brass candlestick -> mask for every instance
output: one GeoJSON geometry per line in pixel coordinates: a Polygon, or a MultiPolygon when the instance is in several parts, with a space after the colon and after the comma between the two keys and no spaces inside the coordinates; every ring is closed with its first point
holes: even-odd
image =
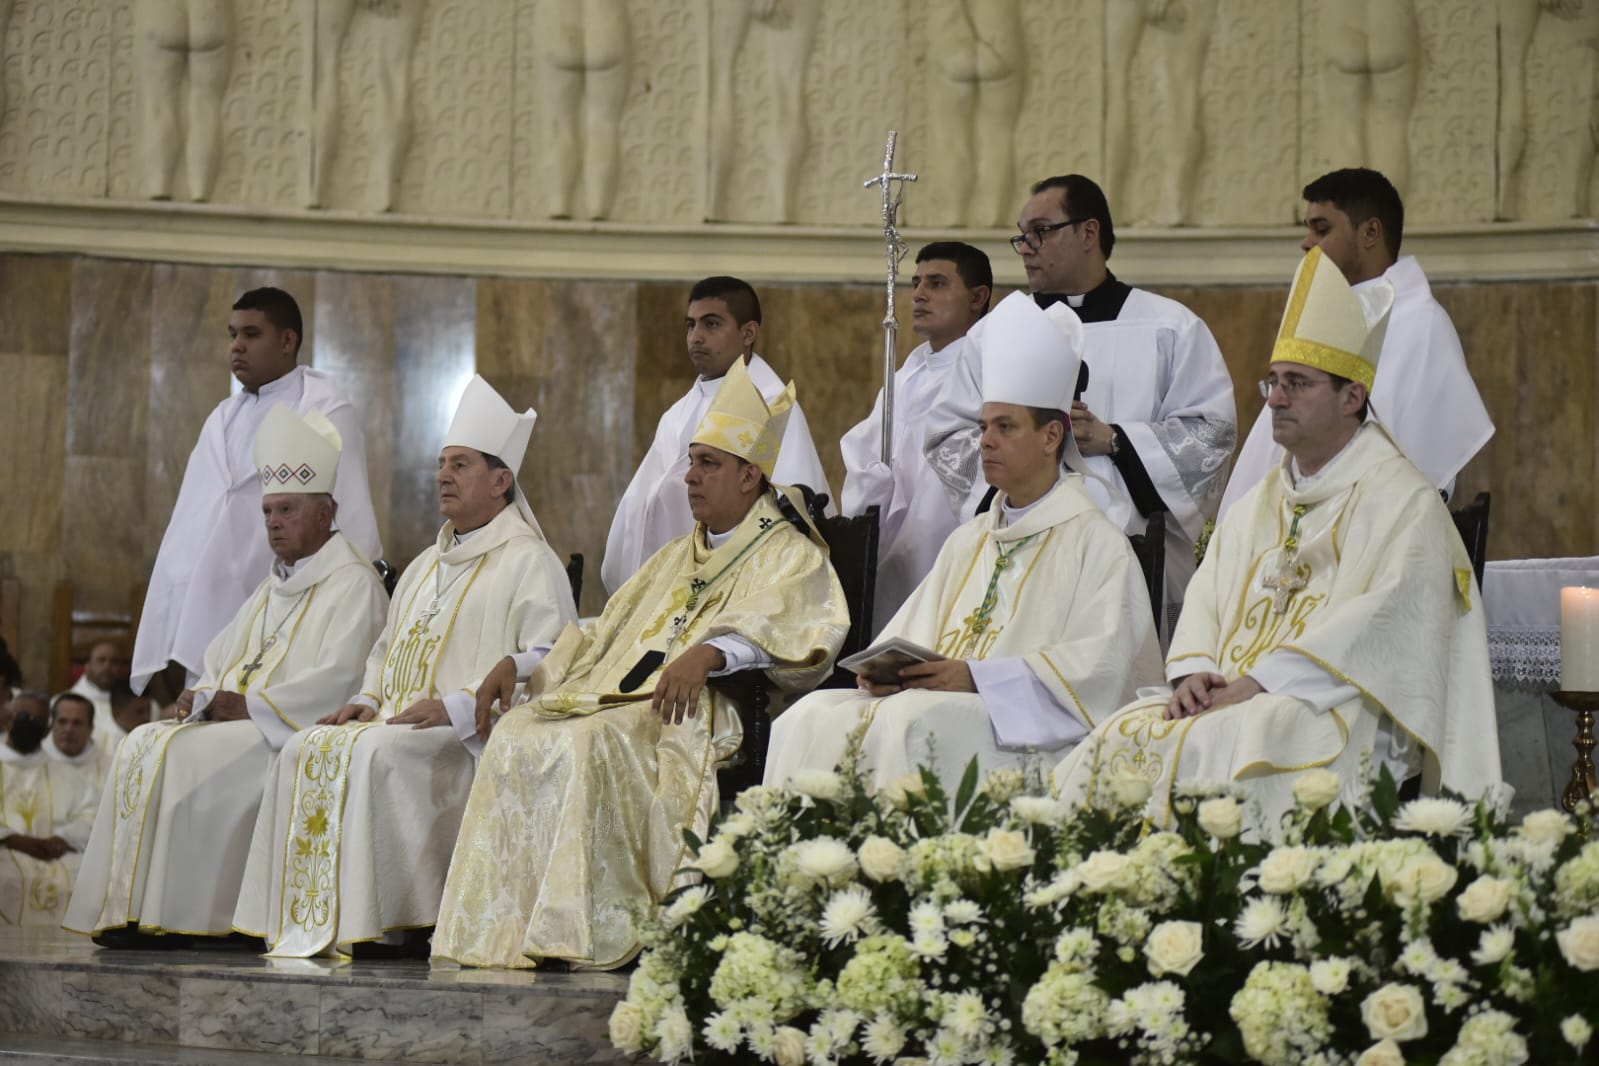
{"type": "Polygon", "coordinates": [[[1563,808],[1570,813],[1574,813],[1579,802],[1592,802],[1599,787],[1596,783],[1595,768],[1592,755],[1596,742],[1594,727],[1595,710],[1599,710],[1599,692],[1559,690],[1551,693],[1552,698],[1560,704],[1574,711],[1577,717],[1577,731],[1572,743],[1577,752],[1569,781],[1562,794],[1561,801],[1563,808]]]}

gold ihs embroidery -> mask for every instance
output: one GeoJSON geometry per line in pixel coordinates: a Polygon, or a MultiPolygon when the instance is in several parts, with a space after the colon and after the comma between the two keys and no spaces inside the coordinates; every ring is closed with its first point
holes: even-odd
{"type": "Polygon", "coordinates": [[[996,625],[985,619],[981,626],[975,625],[973,617],[968,615],[959,629],[950,629],[940,637],[935,650],[950,659],[986,659],[1005,628],[1003,624],[996,625]]]}
{"type": "Polygon", "coordinates": [[[434,658],[442,641],[441,635],[430,633],[428,617],[420,617],[412,625],[403,638],[390,652],[385,666],[384,685],[384,700],[403,710],[413,696],[426,692],[431,695],[430,675],[434,658]]]}
{"type": "Polygon", "coordinates": [[[1261,598],[1248,606],[1239,625],[1226,643],[1223,659],[1224,666],[1235,666],[1237,671],[1229,671],[1229,676],[1241,676],[1253,668],[1261,657],[1289,641],[1298,639],[1304,632],[1308,618],[1327,598],[1325,593],[1296,596],[1284,614],[1274,611],[1275,595],[1261,598]]]}

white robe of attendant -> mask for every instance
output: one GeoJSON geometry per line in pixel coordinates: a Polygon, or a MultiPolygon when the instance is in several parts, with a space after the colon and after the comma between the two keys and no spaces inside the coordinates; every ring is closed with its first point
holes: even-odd
{"type": "Polygon", "coordinates": [[[322,412],[338,429],[343,442],[334,495],[339,505],[337,525],[368,560],[381,558],[381,547],[369,490],[363,439],[358,415],[329,374],[298,366],[253,394],[245,390],[219,403],[207,419],[187,464],[182,485],[152,571],[134,649],[130,684],[137,693],[172,660],[183,664],[193,679],[203,672],[205,650],[254,590],[274,560],[261,529],[261,483],[254,461],[254,440],[262,420],[273,403],[282,403],[301,416],[314,409],[322,412]]]}
{"type": "Polygon", "coordinates": [[[316,553],[289,568],[278,563],[208,648],[191,715],[182,723],[166,721],[141,725],[119,746],[110,781],[103,792],[66,927],[88,935],[134,923],[145,933],[229,934],[256,817],[275,757],[288,739],[339,704],[360,681],[367,654],[383,625],[386,597],[376,571],[343,534],[336,533],[316,553]],[[242,693],[249,716],[245,721],[209,722],[205,712],[218,691],[242,693]]]}
{"type": "Polygon", "coordinates": [[[1192,584],[1166,660],[1168,680],[1207,670],[1232,681],[1248,674],[1266,690],[1247,701],[1167,722],[1168,690],[1123,708],[1057,766],[1053,778],[1065,800],[1095,799],[1099,780],[1107,774],[1140,773],[1154,785],[1148,814],[1160,825],[1170,824],[1173,789],[1181,781],[1237,781],[1250,790],[1261,830],[1270,833],[1293,804],[1292,783],[1302,771],[1321,766],[1344,778],[1344,803],[1358,801],[1366,762],[1417,767],[1428,794],[1443,786],[1473,798],[1502,780],[1484,619],[1469,560],[1436,489],[1400,451],[1379,423],[1367,422],[1344,449],[1312,478],[1297,478],[1287,462],[1251,491],[1218,527],[1192,584]],[[1296,506],[1301,508],[1297,562],[1309,568],[1302,586],[1276,612],[1274,600],[1296,506]]]}
{"type": "Polygon", "coordinates": [[[475,730],[475,689],[501,657],[551,643],[577,615],[563,564],[517,506],[508,506],[486,525],[457,539],[453,524],[445,523],[437,541],[408,565],[391,600],[386,628],[371,650],[358,701],[377,709],[374,722],[318,727],[297,734],[285,745],[260,805],[234,926],[266,940],[273,955],[305,957],[436,922],[448,866],[481,749],[475,730]],[[450,725],[425,730],[386,722],[421,699],[441,699],[450,713],[450,725]]]}
{"type": "Polygon", "coordinates": [[[95,797],[81,776],[49,758],[42,749],[24,755],[0,743],[0,840],[15,834],[46,838],[59,835],[72,849],[55,860],[44,861],[0,845],[0,925],[22,925],[57,926],[66,907],[93,817],[95,797]]]}
{"type": "Polygon", "coordinates": [[[846,433],[839,443],[847,472],[839,512],[856,517],[873,505],[880,507],[878,553],[871,633],[892,618],[933,565],[945,541],[961,520],[923,451],[927,414],[964,345],[964,338],[958,338],[936,352],[924,341],[908,355],[894,377],[894,443],[891,466],[881,460],[883,392],[879,390],[870,415],[846,433]]]}
{"type": "MultiPolygon", "coordinates": [[[[1083,359],[1090,376],[1082,401],[1099,420],[1120,426],[1168,511],[1165,550],[1165,598],[1170,608],[1179,605],[1195,566],[1194,545],[1219,503],[1237,434],[1233,383],[1221,353],[1207,325],[1180,303],[1134,287],[1114,320],[1084,323],[1086,339],[1083,359]]],[[[927,420],[927,457],[963,517],[970,517],[988,489],[979,463],[977,421],[982,405],[981,333],[985,324],[980,320],[967,335],[968,342],[927,420]]],[[[1112,521],[1128,534],[1141,532],[1147,523],[1135,506],[1123,476],[1110,456],[1085,457],[1086,490],[1112,521]]]]}
{"type": "Polygon", "coordinates": [[[1095,507],[1077,474],[1066,474],[1049,493],[1025,509],[1011,510],[1000,495],[993,508],[960,526],[949,538],[930,573],[885,628],[881,638],[900,637],[969,663],[977,693],[907,690],[878,699],[861,690],[819,690],[799,700],[774,721],[765,774],[766,784],[782,784],[801,768],[830,769],[840,762],[851,732],[866,719],[862,765],[878,789],[922,764],[930,767],[953,788],[974,755],[983,772],[1024,763],[1050,752],[1045,769],[1141,686],[1160,682],[1161,667],[1153,616],[1141,570],[1125,536],[1095,507]],[[976,620],[1002,552],[1010,553],[997,578],[996,594],[986,627],[976,620]]]}
{"type": "MultiPolygon", "coordinates": [[[[83,750],[76,755],[69,756],[60,750],[52,736],[47,736],[40,747],[46,755],[58,764],[82,777],[93,793],[98,796],[114,760],[114,749],[109,749],[94,736],[90,738],[83,750]]],[[[93,733],[100,733],[97,727],[93,733]]]]}
{"type": "MultiPolygon", "coordinates": [[[[696,525],[683,487],[688,468],[688,447],[721,384],[721,379],[700,379],[660,417],[654,440],[618,504],[609,531],[600,575],[608,592],[614,593],[664,545],[693,531],[696,525]]],[[[771,481],[783,485],[806,485],[817,493],[832,493],[801,405],[793,404],[771,481]]],[[[786,384],[759,355],[752,355],[747,364],[750,379],[769,404],[782,394],[786,384]]]]}
{"type": "MultiPolygon", "coordinates": [[[[1371,407],[1404,452],[1436,489],[1452,494],[1458,473],[1492,436],[1494,428],[1467,365],[1458,334],[1446,311],[1433,296],[1428,280],[1414,257],[1406,256],[1396,261],[1382,276],[1393,286],[1395,296],[1371,394],[1371,407]]],[[[1222,516],[1282,461],[1283,449],[1272,440],[1270,408],[1263,407],[1235,462],[1218,513],[1222,516]]],[[[1377,284],[1377,278],[1354,288],[1377,284]]]]}

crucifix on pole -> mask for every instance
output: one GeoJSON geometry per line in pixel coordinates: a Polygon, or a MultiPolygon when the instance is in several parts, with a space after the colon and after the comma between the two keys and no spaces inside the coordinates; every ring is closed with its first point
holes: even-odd
{"type": "Polygon", "coordinates": [[[894,377],[897,366],[897,324],[895,301],[899,266],[908,249],[897,228],[897,215],[903,199],[904,183],[917,181],[917,175],[893,172],[893,163],[898,131],[891,130],[888,135],[882,172],[864,182],[864,187],[880,186],[887,270],[886,287],[886,313],[883,323],[885,337],[881,458],[884,464],[891,464],[893,451],[894,377]]]}

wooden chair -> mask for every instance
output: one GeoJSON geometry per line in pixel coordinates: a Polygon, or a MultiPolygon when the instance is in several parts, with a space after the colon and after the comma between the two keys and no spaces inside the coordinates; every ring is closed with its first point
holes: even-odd
{"type": "Polygon", "coordinates": [[[1155,621],[1157,633],[1164,633],[1164,560],[1166,517],[1165,512],[1157,511],[1148,515],[1146,527],[1143,533],[1129,535],[1129,541],[1143,572],[1155,621]]]}
{"type": "Polygon", "coordinates": [[[1451,512],[1455,526],[1471,559],[1479,590],[1483,582],[1489,526],[1490,496],[1489,492],[1481,492],[1467,505],[1451,512]]]}
{"type": "Polygon", "coordinates": [[[49,692],[61,692],[74,683],[73,671],[85,664],[95,644],[108,639],[118,640],[131,650],[146,587],[141,583],[131,586],[127,609],[123,611],[92,611],[75,607],[75,586],[68,580],[61,580],[55,586],[52,603],[52,651],[50,661],[49,692]]]}
{"type": "MultiPolygon", "coordinates": [[[[829,546],[830,560],[844,590],[852,624],[838,655],[844,657],[866,647],[872,636],[871,623],[874,602],[878,536],[879,510],[875,505],[859,517],[824,516],[828,498],[801,485],[812,521],[829,546]]],[[[763,777],[771,726],[771,691],[764,671],[745,671],[713,680],[712,685],[732,699],[742,720],[744,735],[739,753],[717,773],[722,799],[729,800],[745,788],[759,784],[763,777]]],[[[848,687],[854,687],[853,675],[849,675],[848,687]]],[[[837,674],[823,686],[835,683],[837,674]]]]}
{"type": "Polygon", "coordinates": [[[379,576],[387,595],[392,598],[399,576],[398,570],[386,560],[380,559],[373,564],[379,576]]]}
{"type": "Polygon", "coordinates": [[[581,615],[580,603],[584,569],[584,556],[580,553],[571,553],[566,568],[566,572],[569,582],[574,604],[578,606],[581,615]]]}

